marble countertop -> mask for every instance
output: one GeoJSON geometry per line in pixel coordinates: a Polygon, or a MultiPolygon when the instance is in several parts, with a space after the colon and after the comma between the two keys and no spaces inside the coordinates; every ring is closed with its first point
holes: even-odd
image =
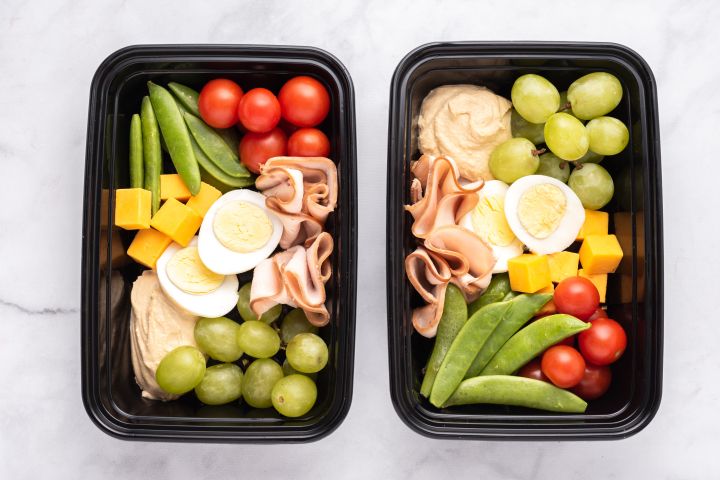
{"type": "Polygon", "coordinates": [[[720,333],[715,302],[720,259],[713,253],[719,233],[718,155],[712,150],[720,121],[720,66],[714,40],[720,19],[720,4],[711,0],[691,2],[609,1],[579,5],[559,0],[536,2],[403,0],[246,2],[226,0],[202,7],[200,2],[89,1],[29,2],[25,0],[0,0],[0,251],[4,262],[0,279],[0,380],[0,478],[203,478],[463,478],[709,478],[720,470],[719,399],[717,337],[720,333]],[[525,443],[438,441],[418,436],[403,424],[391,407],[388,384],[385,293],[384,221],[377,222],[377,212],[384,211],[389,78],[400,59],[417,45],[436,40],[558,40],[611,41],[628,45],[646,58],[657,78],[662,138],[665,238],[665,358],[663,399],[658,414],[645,430],[626,440],[610,442],[525,443]],[[338,430],[320,442],[303,445],[214,445],[123,442],[103,434],[87,417],[80,398],[80,256],[83,177],[89,84],[96,68],[107,55],[123,46],[144,43],[254,43],[315,45],[336,54],[350,71],[356,91],[359,192],[359,282],[354,400],[349,414],[338,430]]]}

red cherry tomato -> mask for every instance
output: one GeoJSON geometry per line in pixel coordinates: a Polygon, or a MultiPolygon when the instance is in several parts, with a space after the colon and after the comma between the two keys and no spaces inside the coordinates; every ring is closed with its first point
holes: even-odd
{"type": "Polygon", "coordinates": [[[553,299],[558,312],[571,315],[585,321],[595,312],[599,305],[599,292],[593,283],[588,279],[581,277],[569,277],[560,282],[555,289],[553,299]]]}
{"type": "Polygon", "coordinates": [[[542,357],[541,364],[542,372],[550,379],[552,383],[561,388],[569,388],[574,386],[580,382],[583,376],[585,368],[585,361],[578,351],[571,347],[563,345],[557,345],[546,350],[542,357]]]}
{"type": "Polygon", "coordinates": [[[321,131],[315,128],[301,128],[292,134],[288,140],[288,156],[312,157],[316,156],[323,157],[327,157],[330,152],[330,142],[326,135],[321,131]]]}
{"type": "Polygon", "coordinates": [[[609,366],[598,366],[590,364],[586,364],[584,374],[580,382],[571,389],[573,393],[586,400],[593,400],[598,398],[604,394],[608,389],[611,383],[612,375],[609,366]]]}
{"type": "Polygon", "coordinates": [[[606,311],[602,308],[598,308],[588,319],[587,321],[590,322],[598,318],[608,318],[608,315],[606,311]]]}
{"type": "Polygon", "coordinates": [[[576,346],[575,345],[575,340],[576,334],[572,336],[568,337],[556,343],[555,345],[564,345],[572,347],[576,346]]]}
{"type": "Polygon", "coordinates": [[[330,97],[328,91],[319,81],[307,76],[299,76],[293,78],[284,84],[279,93],[278,97],[280,104],[283,118],[289,122],[300,127],[312,127],[321,123],[328,114],[330,106],[330,97]]]}
{"type": "Polygon", "coordinates": [[[542,372],[540,359],[536,358],[531,361],[521,368],[517,373],[518,376],[544,381],[550,383],[550,381],[544,373],[542,372]]]}
{"type": "Polygon", "coordinates": [[[610,364],[616,361],[624,353],[627,343],[627,339],[625,331],[619,323],[614,320],[607,318],[597,318],[591,324],[590,328],[580,333],[578,337],[578,343],[583,356],[590,363],[601,366],[610,364]]]}
{"type": "Polygon", "coordinates": [[[287,136],[280,128],[276,128],[271,131],[266,133],[257,133],[251,132],[246,134],[239,143],[239,153],[242,163],[250,170],[255,173],[260,173],[260,167],[269,159],[273,157],[286,155],[287,149],[287,136]]]}
{"type": "Polygon", "coordinates": [[[245,93],[239,102],[237,112],[239,120],[245,129],[251,132],[262,133],[268,132],[275,128],[280,120],[281,116],[280,105],[275,95],[270,91],[264,88],[254,88],[245,93]]]}
{"type": "Polygon", "coordinates": [[[198,106],[202,119],[209,125],[216,128],[228,128],[237,123],[237,111],[238,105],[243,95],[243,91],[235,82],[225,79],[216,79],[207,83],[200,92],[198,102],[198,106]]]}

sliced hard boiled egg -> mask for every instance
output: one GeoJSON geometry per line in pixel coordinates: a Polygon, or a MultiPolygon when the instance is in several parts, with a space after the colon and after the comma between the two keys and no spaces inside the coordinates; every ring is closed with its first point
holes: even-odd
{"type": "Polygon", "coordinates": [[[213,318],[223,316],[229,312],[237,305],[239,285],[237,276],[217,274],[206,267],[200,259],[198,247],[198,238],[194,237],[186,248],[174,242],[164,251],[157,261],[156,267],[159,283],[164,293],[177,305],[184,310],[195,315],[213,318]]]}
{"type": "Polygon", "coordinates": [[[265,196],[252,190],[240,189],[226,193],[212,205],[206,214],[200,227],[198,247],[201,260],[211,271],[225,275],[242,273],[250,270],[273,253],[279,242],[283,229],[280,219],[265,206],[265,196]]]}
{"type": "Polygon", "coordinates": [[[497,261],[493,269],[493,273],[500,273],[508,271],[507,260],[523,254],[523,244],[515,235],[509,226],[505,216],[505,197],[509,187],[504,182],[497,180],[486,181],[481,190],[477,192],[479,199],[477,206],[462,218],[460,224],[465,228],[473,232],[490,246],[497,261]]]}
{"type": "Polygon", "coordinates": [[[517,180],[509,187],[505,199],[505,212],[508,224],[516,237],[533,252],[539,254],[550,254],[565,250],[574,242],[585,218],[585,212],[579,198],[567,185],[551,177],[540,175],[530,175],[517,180]]]}

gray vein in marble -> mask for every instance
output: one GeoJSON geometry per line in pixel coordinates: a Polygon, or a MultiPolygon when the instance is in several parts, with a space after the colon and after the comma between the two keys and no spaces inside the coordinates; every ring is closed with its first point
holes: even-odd
{"type": "Polygon", "coordinates": [[[36,309],[37,308],[29,308],[19,304],[1,299],[0,300],[0,306],[8,308],[27,315],[42,316],[49,316],[73,314],[80,311],[76,308],[54,308],[48,307],[36,309]]]}

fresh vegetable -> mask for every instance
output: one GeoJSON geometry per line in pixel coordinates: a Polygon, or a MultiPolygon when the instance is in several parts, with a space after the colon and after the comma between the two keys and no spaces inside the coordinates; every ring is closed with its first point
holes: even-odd
{"type": "Polygon", "coordinates": [[[281,107],[282,117],[291,123],[300,127],[313,127],[321,123],[328,114],[330,107],[330,97],[328,91],[319,81],[307,76],[297,76],[285,83],[278,94],[278,99],[281,107]]]}
{"type": "Polygon", "coordinates": [[[282,368],[278,363],[271,359],[255,359],[247,368],[243,381],[243,397],[246,403],[252,407],[259,408],[267,408],[272,406],[271,394],[274,386],[284,375],[282,368]]]}
{"type": "Polygon", "coordinates": [[[548,382],[549,383],[550,381],[547,376],[543,372],[541,366],[541,360],[538,358],[536,358],[531,361],[525,365],[517,372],[517,376],[548,382]]]}
{"type": "Polygon", "coordinates": [[[281,116],[281,112],[280,105],[275,95],[267,89],[263,88],[255,88],[248,91],[243,95],[238,104],[238,117],[241,124],[245,129],[251,132],[262,133],[268,132],[275,128],[280,120],[281,116]]]}
{"type": "Polygon", "coordinates": [[[233,81],[226,79],[214,79],[207,83],[200,92],[198,100],[198,106],[199,114],[206,123],[212,127],[217,128],[227,128],[236,124],[238,120],[237,115],[239,103],[243,95],[243,90],[233,81]]]}
{"type": "Polygon", "coordinates": [[[287,146],[288,156],[296,156],[311,157],[316,156],[327,157],[330,152],[330,141],[322,131],[315,128],[301,128],[290,135],[287,146]]]}
{"type": "Polygon", "coordinates": [[[585,361],[578,351],[569,346],[563,345],[556,345],[547,349],[543,354],[541,364],[542,371],[551,381],[555,385],[561,388],[569,388],[578,384],[583,377],[585,369],[585,361]]]}
{"type": "Polygon", "coordinates": [[[237,153],[232,150],[219,134],[209,127],[200,119],[186,112],[184,118],[188,128],[194,139],[209,159],[221,170],[228,175],[235,177],[248,177],[251,175],[244,166],[239,161],[237,153]]]}
{"type": "Polygon", "coordinates": [[[579,383],[571,389],[572,392],[585,400],[594,400],[604,395],[609,388],[612,378],[612,372],[608,366],[597,366],[586,362],[583,376],[579,383]]]}
{"type": "Polygon", "coordinates": [[[507,273],[500,273],[492,276],[490,283],[487,288],[478,299],[467,305],[467,315],[471,316],[481,308],[488,304],[503,301],[508,294],[511,293],[509,277],[507,273]]]}
{"type": "Polygon", "coordinates": [[[206,368],[205,356],[196,348],[192,346],[181,346],[174,349],[164,356],[157,368],[156,373],[156,379],[159,386],[166,392],[172,394],[181,395],[194,389],[202,380],[205,374],[206,368]]]}
{"type": "Polygon", "coordinates": [[[242,286],[238,292],[239,296],[237,304],[237,309],[241,317],[245,321],[253,321],[257,320],[269,324],[278,319],[282,312],[282,305],[277,305],[264,312],[260,318],[258,318],[251,309],[249,303],[252,283],[248,282],[242,286]]]}
{"type": "Polygon", "coordinates": [[[317,388],[313,380],[304,375],[292,374],[279,380],[274,386],[271,393],[272,404],[278,412],[287,417],[299,417],[308,413],[315,403],[317,398],[317,388]]]}
{"type": "Polygon", "coordinates": [[[160,207],[160,177],[162,165],[162,154],[160,144],[160,133],[156,117],[149,97],[145,96],[142,101],[141,108],[141,118],[143,149],[144,175],[144,189],[151,191],[151,214],[154,215],[160,207]]]}
{"type": "Polygon", "coordinates": [[[243,372],[237,365],[230,363],[224,363],[208,367],[202,380],[195,388],[195,393],[200,401],[208,405],[222,405],[239,399],[242,393],[243,372]]]}
{"type": "Polygon", "coordinates": [[[625,331],[619,323],[609,318],[597,318],[591,324],[590,329],[580,334],[578,338],[578,342],[580,350],[583,356],[588,362],[599,366],[608,365],[614,362],[621,357],[625,350],[627,345],[627,339],[625,331]]]}
{"type": "Polygon", "coordinates": [[[474,404],[483,403],[518,406],[564,413],[582,413],[586,411],[587,403],[575,395],[565,390],[560,389],[547,382],[523,377],[503,375],[492,375],[488,376],[476,377],[464,380],[443,406],[474,404]]]}
{"type": "MultiPolygon", "coordinates": [[[[467,320],[470,308],[466,305],[464,297],[461,291],[457,286],[450,284],[447,288],[445,294],[443,313],[439,323],[436,337],[432,352],[425,369],[425,373],[421,387],[420,392],[424,397],[429,397],[439,369],[453,341],[467,320]]],[[[497,281],[494,290],[498,289],[497,284],[502,282],[497,281]]]]}
{"type": "Polygon", "coordinates": [[[239,152],[241,161],[248,169],[254,173],[260,173],[260,167],[269,159],[273,157],[286,155],[287,151],[287,136],[281,129],[276,128],[267,133],[247,133],[242,139],[239,145],[239,152]]]}
{"type": "Polygon", "coordinates": [[[480,375],[502,375],[511,374],[546,349],[561,340],[589,328],[590,325],[572,316],[563,314],[557,314],[540,318],[519,331],[503,345],[482,371],[480,375]]]}
{"type": "Polygon", "coordinates": [[[328,348],[324,341],[318,336],[313,333],[299,333],[287,344],[286,353],[287,360],[292,367],[299,372],[309,374],[318,372],[324,368],[328,361],[328,348]]]}
{"type": "Polygon", "coordinates": [[[177,171],[192,194],[196,195],[200,188],[200,173],[190,139],[190,135],[187,129],[181,113],[173,97],[166,89],[151,82],[147,82],[150,92],[150,98],[160,129],[165,140],[173,163],[177,171]]]}
{"type": "Polygon", "coordinates": [[[599,294],[597,289],[591,281],[585,278],[579,277],[569,277],[560,282],[555,289],[553,300],[558,312],[574,316],[585,321],[599,308],[599,294]]]}
{"type": "Polygon", "coordinates": [[[225,193],[233,189],[246,187],[254,184],[254,177],[250,175],[246,177],[234,177],[227,174],[215,165],[205,154],[191,135],[190,139],[194,154],[200,169],[202,181],[207,183],[213,186],[222,192],[225,193]]]}
{"type": "Polygon", "coordinates": [[[241,349],[249,355],[258,359],[271,357],[277,353],[280,347],[280,339],[276,331],[265,323],[258,321],[247,321],[240,325],[237,334],[237,342],[241,349]]]}
{"type": "Polygon", "coordinates": [[[194,329],[194,338],[200,350],[214,359],[223,362],[233,362],[238,360],[242,356],[243,352],[238,344],[237,339],[239,325],[235,322],[225,317],[217,318],[200,318],[197,322],[194,329]]]}
{"type": "Polygon", "coordinates": [[[608,315],[605,309],[598,307],[594,313],[586,320],[589,322],[591,322],[598,318],[608,318],[608,315]]]}
{"type": "Polygon", "coordinates": [[[526,74],[518,78],[514,83],[511,92],[511,99],[514,107],[521,116],[530,123],[539,124],[546,122],[550,116],[556,112],[560,106],[560,96],[558,91],[554,85],[543,77],[535,74],[526,74]]]}
{"type": "Polygon", "coordinates": [[[201,117],[199,106],[199,93],[193,89],[184,85],[174,82],[169,82],[168,87],[178,102],[185,109],[197,117],[201,117]]]}
{"type": "Polygon", "coordinates": [[[130,183],[130,188],[144,188],[143,146],[141,118],[138,114],[134,114],[131,119],[130,130],[129,155],[130,183]]]}

